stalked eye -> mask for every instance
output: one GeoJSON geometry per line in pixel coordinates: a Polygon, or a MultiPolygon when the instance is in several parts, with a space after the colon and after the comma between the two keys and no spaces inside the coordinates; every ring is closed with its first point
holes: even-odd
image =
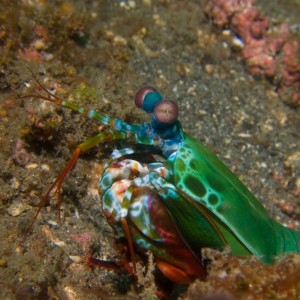
{"type": "Polygon", "coordinates": [[[177,103],[175,101],[171,100],[163,100],[155,106],[153,114],[155,119],[159,125],[170,125],[175,123],[178,117],[178,112],[179,112],[177,103]]]}
{"type": "Polygon", "coordinates": [[[135,105],[140,108],[141,108],[148,113],[153,112],[153,110],[156,104],[162,100],[162,98],[161,94],[152,87],[151,86],[147,86],[138,90],[134,98],[135,105]]]}

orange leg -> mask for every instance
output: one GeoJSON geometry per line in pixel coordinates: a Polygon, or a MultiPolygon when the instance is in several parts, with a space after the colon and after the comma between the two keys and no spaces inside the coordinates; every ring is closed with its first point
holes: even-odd
{"type": "Polygon", "coordinates": [[[125,218],[122,218],[121,220],[125,235],[126,235],[127,240],[129,248],[131,259],[131,260],[133,264],[133,273],[136,274],[136,263],[134,251],[133,242],[131,236],[131,235],[127,222],[125,218]]]}
{"type": "Polygon", "coordinates": [[[173,282],[184,285],[188,284],[192,282],[192,280],[190,277],[189,278],[185,272],[177,267],[173,266],[173,265],[161,260],[157,259],[156,260],[156,265],[163,274],[166,277],[173,282]]]}
{"type": "Polygon", "coordinates": [[[110,129],[95,136],[89,139],[83,143],[77,146],[74,154],[65,167],[60,173],[56,179],[51,185],[47,191],[40,199],[39,205],[37,210],[33,219],[29,225],[23,238],[20,244],[21,244],[25,241],[35,222],[41,210],[45,205],[50,195],[53,190],[57,198],[58,218],[60,218],[60,208],[62,200],[61,197],[61,191],[62,185],[69,171],[73,168],[77,161],[79,156],[80,155],[90,149],[101,143],[121,140],[126,138],[126,135],[117,131],[110,129]]]}
{"type": "Polygon", "coordinates": [[[60,215],[61,197],[61,188],[66,176],[76,163],[79,156],[82,152],[82,150],[78,147],[77,147],[73,156],[70,160],[66,166],[60,173],[56,179],[51,185],[48,190],[40,199],[40,201],[38,205],[38,208],[34,216],[34,217],[29,225],[23,238],[21,242],[21,243],[25,241],[35,222],[41,210],[45,205],[47,201],[50,194],[53,190],[55,187],[54,193],[57,197],[58,218],[60,219],[60,215]]]}

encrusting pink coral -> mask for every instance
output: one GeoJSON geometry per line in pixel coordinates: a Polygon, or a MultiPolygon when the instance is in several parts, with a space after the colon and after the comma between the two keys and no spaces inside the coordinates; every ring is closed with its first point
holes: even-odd
{"type": "Polygon", "coordinates": [[[264,17],[258,9],[254,7],[255,0],[210,0],[205,7],[205,13],[213,19],[214,24],[220,27],[229,27],[233,33],[243,41],[244,45],[242,52],[243,57],[251,73],[256,74],[262,74],[273,81],[277,90],[285,101],[289,104],[295,106],[300,106],[300,44],[293,36],[287,24],[283,23],[276,31],[269,31],[270,23],[268,18],[264,17]]]}

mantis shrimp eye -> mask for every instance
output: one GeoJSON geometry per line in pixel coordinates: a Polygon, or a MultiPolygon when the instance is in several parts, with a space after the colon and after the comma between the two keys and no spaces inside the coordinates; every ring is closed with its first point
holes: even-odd
{"type": "Polygon", "coordinates": [[[170,125],[175,123],[178,117],[179,109],[178,111],[178,106],[176,102],[172,100],[163,100],[155,106],[153,114],[156,121],[161,125],[170,125]]]}
{"type": "Polygon", "coordinates": [[[154,112],[153,111],[153,110],[156,104],[162,100],[162,98],[161,94],[152,87],[151,86],[147,86],[138,90],[134,98],[135,105],[140,108],[141,108],[148,113],[154,112]]]}

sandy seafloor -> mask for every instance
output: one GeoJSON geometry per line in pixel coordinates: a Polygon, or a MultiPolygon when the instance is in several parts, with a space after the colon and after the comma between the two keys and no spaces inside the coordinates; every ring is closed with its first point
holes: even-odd
{"type": "MultiPolygon", "coordinates": [[[[112,232],[103,215],[97,193],[97,182],[112,146],[102,145],[82,156],[64,184],[62,196],[61,221],[57,220],[57,211],[53,200],[46,205],[25,242],[18,246],[35,211],[41,195],[45,192],[72,154],[77,144],[94,135],[103,128],[98,124],[52,104],[30,99],[17,99],[18,95],[29,93],[24,83],[34,86],[31,69],[46,87],[80,105],[104,112],[109,116],[122,118],[128,122],[140,122],[148,117],[133,106],[132,98],[136,90],[147,83],[156,86],[166,98],[177,100],[180,108],[180,120],[185,130],[215,152],[239,177],[266,207],[272,216],[288,226],[300,229],[300,204],[299,193],[300,171],[300,123],[299,108],[291,108],[281,100],[270,81],[249,74],[237,50],[231,47],[230,38],[214,27],[203,12],[205,1],[146,0],[142,1],[112,1],[53,1],[51,5],[43,1],[0,1],[0,45],[1,49],[0,84],[0,166],[0,229],[0,299],[156,299],[156,289],[152,277],[140,278],[138,287],[124,271],[111,271],[101,268],[90,268],[83,262],[72,261],[70,257],[83,257],[87,255],[113,260],[118,257],[112,232]]],[[[266,267],[253,259],[236,259],[227,254],[208,253],[211,263],[209,276],[205,282],[196,282],[181,297],[185,299],[213,299],[217,295],[222,299],[300,299],[300,262],[297,256],[288,257],[274,266],[266,267]]],[[[300,2],[295,0],[281,1],[261,1],[257,6],[275,22],[288,21],[294,25],[300,18],[300,2]]]]}

